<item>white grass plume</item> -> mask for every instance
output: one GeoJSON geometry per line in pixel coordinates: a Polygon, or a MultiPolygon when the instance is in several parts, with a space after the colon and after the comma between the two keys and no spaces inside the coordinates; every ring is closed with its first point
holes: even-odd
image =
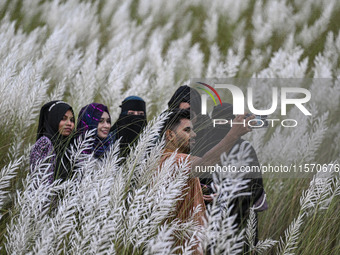
{"type": "Polygon", "coordinates": [[[335,195],[338,195],[339,183],[339,176],[331,172],[331,165],[328,165],[326,170],[329,171],[323,176],[319,174],[314,176],[312,180],[308,189],[304,191],[300,199],[300,211],[297,217],[293,221],[285,232],[285,240],[281,237],[280,243],[278,249],[278,254],[295,254],[294,251],[297,247],[298,240],[301,234],[301,230],[300,229],[305,219],[319,210],[326,210],[331,202],[335,195]]]}
{"type": "Polygon", "coordinates": [[[259,240],[255,245],[255,239],[257,228],[257,223],[256,214],[253,208],[250,208],[249,217],[247,221],[247,226],[245,232],[245,241],[250,250],[249,251],[249,252],[253,252],[253,251],[257,252],[261,254],[268,250],[278,243],[278,241],[270,239],[263,240],[259,240]]]}
{"type": "Polygon", "coordinates": [[[58,185],[58,181],[51,184],[48,183],[49,174],[46,174],[47,170],[52,165],[49,163],[43,163],[50,158],[46,157],[45,161],[39,161],[36,165],[33,173],[28,175],[24,183],[24,190],[17,192],[16,204],[13,212],[15,216],[11,221],[7,228],[6,238],[8,241],[5,245],[6,251],[11,254],[27,253],[30,249],[29,247],[35,243],[35,241],[39,236],[41,230],[46,224],[48,219],[47,215],[50,209],[50,204],[53,198],[59,189],[58,185]]]}
{"type": "Polygon", "coordinates": [[[217,198],[218,199],[214,199],[212,205],[208,205],[206,216],[207,214],[206,228],[204,233],[205,235],[203,243],[204,250],[210,249],[211,254],[238,254],[242,251],[244,230],[239,229],[235,221],[237,216],[232,214],[233,204],[233,200],[238,196],[246,196],[250,194],[248,192],[244,192],[247,187],[248,180],[236,179],[225,179],[215,176],[213,185],[217,198]]]}
{"type": "MultiPolygon", "coordinates": [[[[16,172],[21,164],[22,160],[22,157],[21,157],[14,161],[11,161],[8,165],[2,168],[0,172],[0,207],[1,209],[4,204],[5,200],[8,193],[9,192],[5,190],[10,187],[11,183],[11,180],[16,176],[16,172]]],[[[2,215],[1,214],[0,217],[0,221],[2,217],[2,215]]]]}
{"type": "Polygon", "coordinates": [[[303,223],[305,214],[304,213],[300,213],[297,218],[296,217],[285,232],[285,238],[284,240],[281,236],[280,241],[280,242],[277,254],[287,255],[291,255],[295,254],[293,250],[297,248],[297,244],[300,234],[301,234],[300,229],[303,223]]]}
{"type": "MultiPolygon", "coordinates": [[[[98,3],[77,0],[61,1],[34,1],[0,1],[0,95],[1,137],[5,138],[0,145],[1,152],[14,162],[27,150],[26,144],[31,141],[37,122],[39,107],[50,99],[64,99],[78,109],[87,100],[100,100],[109,106],[112,118],[118,116],[118,105],[125,96],[138,91],[148,104],[148,117],[165,107],[170,95],[191,76],[221,77],[225,75],[274,78],[300,77],[339,77],[338,57],[340,50],[340,35],[329,21],[336,17],[340,2],[333,0],[326,5],[320,0],[298,1],[258,1],[255,5],[250,1],[215,1],[211,3],[199,1],[125,1],[123,5],[116,1],[102,1],[98,3]],[[226,30],[234,40],[230,42],[223,40],[226,30]]],[[[117,155],[117,147],[113,148],[101,163],[79,152],[88,145],[77,143],[69,155],[76,172],[74,178],[63,183],[47,186],[44,172],[49,166],[42,162],[38,168],[35,181],[29,176],[21,189],[21,171],[14,185],[18,190],[17,203],[10,216],[5,249],[9,253],[99,253],[119,254],[133,250],[137,253],[173,253],[175,248],[170,245],[173,231],[181,230],[193,233],[196,228],[176,222],[162,223],[175,202],[172,197],[176,196],[165,169],[180,170],[172,168],[170,161],[158,168],[161,144],[154,143],[147,136],[139,141],[137,152],[131,155],[128,164],[122,164],[117,155]],[[57,193],[62,194],[53,213],[47,213],[45,206],[57,193]],[[135,222],[140,219],[144,229],[122,229],[121,221],[135,222]],[[146,234],[134,249],[132,243],[141,233],[146,234]]],[[[293,132],[278,128],[272,133],[252,134],[261,161],[278,164],[314,160],[327,141],[334,138],[326,162],[333,162],[339,154],[339,124],[335,110],[339,108],[339,80],[327,81],[316,82],[308,85],[314,100],[312,123],[304,123],[293,132]],[[291,144],[297,144],[298,149],[292,150],[291,144]]],[[[305,216],[297,217],[282,242],[283,252],[294,253],[294,241],[299,242],[300,224],[303,218],[328,209],[339,192],[339,176],[318,177],[302,197],[301,208],[305,216]]],[[[192,238],[185,246],[176,248],[188,254],[196,239],[192,238]]],[[[234,230],[231,218],[220,224],[234,230]]],[[[301,118],[295,111],[287,113],[289,118],[301,118]]],[[[258,99],[268,91],[269,86],[263,86],[258,99]]],[[[260,106],[266,107],[268,103],[265,98],[260,106]]],[[[21,165],[28,165],[24,158],[21,165]]]]}

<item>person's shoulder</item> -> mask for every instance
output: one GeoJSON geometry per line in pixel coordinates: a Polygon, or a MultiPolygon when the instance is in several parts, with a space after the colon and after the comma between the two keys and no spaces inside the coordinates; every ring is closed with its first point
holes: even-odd
{"type": "Polygon", "coordinates": [[[35,144],[37,145],[46,146],[53,146],[52,143],[52,142],[48,137],[44,136],[41,137],[37,140],[35,144]]]}
{"type": "Polygon", "coordinates": [[[190,158],[190,154],[182,153],[177,153],[176,158],[180,160],[183,160],[188,158],[189,160],[190,158]]]}
{"type": "Polygon", "coordinates": [[[39,138],[34,145],[32,149],[33,150],[48,150],[48,151],[53,149],[53,145],[51,140],[47,137],[45,136],[43,136],[39,138]]]}
{"type": "Polygon", "coordinates": [[[111,127],[110,130],[111,135],[116,139],[118,138],[119,134],[118,130],[119,132],[118,126],[116,121],[111,127]]]}
{"type": "Polygon", "coordinates": [[[48,137],[44,136],[43,136],[39,138],[33,146],[31,151],[30,154],[30,160],[31,164],[35,164],[39,159],[43,159],[44,158],[52,153],[53,153],[53,146],[52,142],[48,137]]]}
{"type": "Polygon", "coordinates": [[[175,158],[177,162],[182,161],[180,160],[190,159],[190,154],[183,153],[179,153],[176,151],[164,150],[162,160],[163,158],[163,161],[171,156],[175,154],[175,158]]]}

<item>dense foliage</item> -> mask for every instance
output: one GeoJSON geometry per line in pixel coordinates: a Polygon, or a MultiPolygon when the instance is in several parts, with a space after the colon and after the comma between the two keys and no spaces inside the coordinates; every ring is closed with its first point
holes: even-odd
{"type": "MultiPolygon", "coordinates": [[[[340,2],[335,0],[211,1],[194,0],[190,1],[136,0],[119,1],[51,0],[2,0],[0,4],[0,164],[1,252],[12,254],[54,254],[65,253],[168,254],[174,252],[173,241],[174,232],[188,233],[192,238],[184,245],[177,248],[187,255],[200,237],[203,241],[203,248],[214,243],[213,250],[217,253],[222,250],[228,254],[238,253],[243,240],[251,243],[255,218],[251,213],[247,230],[241,233],[232,227],[233,215],[219,213],[216,203],[209,209],[207,227],[205,232],[193,225],[167,220],[173,209],[180,189],[186,180],[182,173],[186,165],[175,167],[170,159],[162,168],[158,168],[162,143],[156,145],[153,140],[163,120],[155,119],[128,160],[121,166],[114,147],[102,165],[91,158],[82,159],[80,151],[88,146],[88,141],[80,141],[70,154],[75,162],[80,162],[78,175],[73,179],[61,184],[57,182],[49,187],[44,181],[47,177],[42,174],[49,164],[42,162],[36,169],[37,175],[29,175],[28,153],[34,141],[40,107],[47,101],[61,99],[71,104],[76,112],[83,106],[94,101],[108,105],[114,121],[119,113],[119,104],[125,96],[136,95],[143,97],[147,103],[149,120],[158,116],[177,87],[188,82],[190,78],[206,77],[269,78],[312,78],[311,82],[302,85],[311,92],[310,117],[306,118],[295,108],[290,109],[288,117],[301,120],[297,128],[287,130],[279,126],[249,134],[246,138],[252,142],[262,164],[302,164],[309,163],[328,164],[339,163],[340,145],[339,129],[340,75],[339,63],[340,45],[340,2]],[[55,194],[62,194],[62,199],[54,200],[55,194]],[[156,178],[153,172],[158,170],[160,175],[156,178]],[[170,170],[177,174],[169,176],[170,170]]],[[[250,247],[263,253],[288,254],[340,254],[340,224],[338,219],[340,180],[336,172],[307,178],[274,178],[268,175],[264,182],[270,208],[259,217],[260,241],[258,247],[250,247]]],[[[267,106],[271,86],[264,84],[255,96],[260,106],[267,106]]],[[[237,188],[231,184],[227,187],[221,185],[220,193],[226,193],[226,206],[237,188]]]]}

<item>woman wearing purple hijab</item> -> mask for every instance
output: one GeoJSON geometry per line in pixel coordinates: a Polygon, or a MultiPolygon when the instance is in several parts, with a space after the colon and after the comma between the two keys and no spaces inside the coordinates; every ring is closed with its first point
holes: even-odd
{"type": "Polygon", "coordinates": [[[84,136],[86,131],[97,129],[92,148],[89,150],[83,152],[89,154],[94,152],[94,157],[99,158],[103,156],[113,142],[112,134],[109,133],[111,126],[111,118],[107,106],[101,104],[95,103],[91,103],[91,104],[84,106],[80,111],[78,118],[77,131],[78,135],[84,136]]]}

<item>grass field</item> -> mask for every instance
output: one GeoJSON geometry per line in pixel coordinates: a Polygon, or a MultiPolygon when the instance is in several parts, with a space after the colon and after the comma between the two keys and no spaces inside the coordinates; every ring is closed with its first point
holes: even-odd
{"type": "MultiPolygon", "coordinates": [[[[113,150],[103,166],[91,160],[83,160],[81,167],[87,174],[82,183],[73,180],[63,184],[56,183],[51,187],[43,186],[36,190],[33,177],[28,176],[30,147],[34,144],[40,107],[50,100],[62,99],[72,105],[76,113],[85,105],[95,101],[105,104],[109,107],[113,122],[119,116],[121,102],[126,96],[137,95],[146,100],[149,121],[158,116],[166,107],[167,102],[178,86],[189,83],[191,78],[226,78],[284,80],[308,89],[312,96],[308,108],[313,115],[306,117],[295,107],[288,108],[287,118],[300,120],[296,128],[283,128],[279,125],[247,134],[246,138],[252,143],[262,164],[283,165],[320,164],[328,169],[340,163],[340,104],[340,26],[340,1],[330,0],[217,1],[109,0],[98,1],[72,0],[59,1],[35,0],[2,0],[0,5],[0,163],[1,253],[18,254],[86,253],[133,254],[172,254],[172,234],[174,230],[195,231],[195,227],[166,222],[167,216],[172,210],[184,178],[179,172],[171,184],[165,170],[159,180],[159,187],[148,189],[152,182],[152,170],[157,169],[162,145],[154,146],[150,157],[145,155],[160,124],[157,120],[126,164],[119,165],[113,150]],[[48,212],[43,201],[61,190],[65,193],[54,214],[48,212]],[[131,189],[130,183],[138,184],[131,189]]],[[[304,178],[277,178],[269,174],[263,174],[269,209],[259,215],[260,245],[252,248],[263,254],[340,254],[340,234],[339,211],[340,178],[334,167],[334,171],[323,176],[310,174],[304,178]]],[[[227,254],[236,254],[240,236],[237,230],[231,230],[231,236],[226,237],[231,215],[219,221],[224,232],[220,235],[211,227],[207,233],[205,247],[215,239],[227,254]]],[[[260,85],[254,96],[258,107],[267,107],[270,101],[272,83],[260,85]]],[[[196,243],[194,238],[181,248],[184,254],[190,254],[190,247],[196,243]]],[[[46,169],[46,165],[42,164],[40,170],[46,169]]],[[[86,140],[79,148],[86,146],[86,140]]]]}

